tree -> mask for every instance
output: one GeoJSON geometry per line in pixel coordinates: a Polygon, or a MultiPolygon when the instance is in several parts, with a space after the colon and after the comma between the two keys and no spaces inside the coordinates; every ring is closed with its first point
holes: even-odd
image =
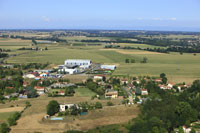
{"type": "Polygon", "coordinates": [[[180,124],[180,125],[184,125],[189,123],[186,121],[193,120],[191,121],[195,120],[195,116],[197,120],[197,114],[192,108],[190,104],[186,102],[178,102],[180,103],[176,106],[175,111],[176,115],[177,113],[178,120],[180,124]]]}
{"type": "Polygon", "coordinates": [[[125,59],[125,63],[129,63],[129,59],[125,59]]]}
{"type": "Polygon", "coordinates": [[[142,61],[140,62],[143,63],[147,63],[147,59],[148,61],[147,57],[144,57],[142,61]]]}
{"type": "Polygon", "coordinates": [[[105,83],[106,80],[106,77],[104,75],[102,79],[105,83]]]}
{"type": "Polygon", "coordinates": [[[135,63],[135,59],[131,59],[131,63],[135,63]]]}
{"type": "Polygon", "coordinates": [[[102,104],[100,102],[96,102],[95,107],[95,108],[100,109],[102,108],[102,104]]]}
{"type": "Polygon", "coordinates": [[[0,133],[9,133],[10,129],[6,123],[2,123],[0,126],[0,133]]]}
{"type": "Polygon", "coordinates": [[[37,45],[37,41],[36,43],[35,39],[32,39],[32,43],[35,45],[37,45]]]}
{"type": "Polygon", "coordinates": [[[196,133],[195,129],[193,127],[190,132],[191,133],[196,133]]]}
{"type": "Polygon", "coordinates": [[[193,92],[200,92],[200,80],[195,80],[192,85],[190,91],[193,92]]]}
{"type": "Polygon", "coordinates": [[[25,102],[26,106],[26,107],[30,107],[31,105],[29,101],[27,101],[25,102]]]}
{"type": "Polygon", "coordinates": [[[13,117],[9,117],[11,118],[8,118],[8,122],[10,126],[16,125],[17,124],[15,119],[13,117]]]}
{"type": "Polygon", "coordinates": [[[165,73],[161,73],[160,76],[160,78],[162,78],[166,77],[166,74],[165,73]]]}
{"type": "Polygon", "coordinates": [[[167,79],[168,78],[164,77],[163,76],[162,81],[165,85],[167,83],[167,79]]]}
{"type": "Polygon", "coordinates": [[[38,96],[37,91],[31,87],[30,86],[25,88],[28,93],[28,95],[27,93],[28,98],[34,98],[38,96]]]}
{"type": "Polygon", "coordinates": [[[51,116],[59,112],[59,104],[56,100],[52,100],[52,102],[51,100],[47,106],[47,114],[51,116]]]}
{"type": "Polygon", "coordinates": [[[159,129],[157,128],[159,127],[153,127],[152,129],[152,133],[160,133],[159,129]]]}

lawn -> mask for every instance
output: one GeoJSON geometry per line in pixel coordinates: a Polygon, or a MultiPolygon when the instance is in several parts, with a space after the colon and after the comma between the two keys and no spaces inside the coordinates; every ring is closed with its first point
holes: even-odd
{"type": "Polygon", "coordinates": [[[91,97],[97,94],[93,92],[87,88],[81,88],[83,87],[75,89],[75,93],[76,91],[75,96],[89,97],[91,97]]]}
{"type": "Polygon", "coordinates": [[[2,122],[6,122],[8,118],[14,114],[15,112],[16,111],[12,112],[1,112],[0,115],[0,124],[2,122]]]}

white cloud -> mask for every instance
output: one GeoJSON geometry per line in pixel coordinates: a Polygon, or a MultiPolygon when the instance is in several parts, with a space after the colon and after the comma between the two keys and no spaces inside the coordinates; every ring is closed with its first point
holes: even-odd
{"type": "Polygon", "coordinates": [[[144,18],[135,18],[138,20],[144,20],[144,18]]]}
{"type": "Polygon", "coordinates": [[[168,20],[176,21],[178,19],[174,17],[175,18],[168,18],[168,20]]]}
{"type": "Polygon", "coordinates": [[[50,22],[50,19],[48,17],[44,16],[42,16],[43,21],[48,22],[50,22]]]}
{"type": "Polygon", "coordinates": [[[162,20],[162,18],[152,18],[152,20],[158,21],[162,20]]]}

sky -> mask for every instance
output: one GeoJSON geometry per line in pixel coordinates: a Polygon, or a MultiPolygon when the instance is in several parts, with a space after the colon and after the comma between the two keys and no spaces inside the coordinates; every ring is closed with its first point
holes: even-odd
{"type": "Polygon", "coordinates": [[[0,0],[0,29],[102,29],[131,30],[152,30],[185,31],[200,31],[200,0],[0,0]]]}

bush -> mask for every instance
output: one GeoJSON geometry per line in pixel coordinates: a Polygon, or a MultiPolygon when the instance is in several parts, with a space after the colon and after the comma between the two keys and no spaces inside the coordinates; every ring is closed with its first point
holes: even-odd
{"type": "Polygon", "coordinates": [[[11,117],[9,119],[8,117],[8,122],[10,126],[16,125],[17,124],[15,119],[11,117]]]}
{"type": "Polygon", "coordinates": [[[96,102],[95,107],[97,109],[101,109],[102,108],[102,104],[100,102],[96,102]]]}
{"type": "Polygon", "coordinates": [[[31,106],[30,102],[29,101],[25,101],[27,102],[24,104],[26,104],[26,108],[31,106]]]}
{"type": "Polygon", "coordinates": [[[10,129],[6,123],[2,123],[0,126],[0,133],[9,133],[10,129]]]}
{"type": "Polygon", "coordinates": [[[18,112],[17,112],[13,114],[13,117],[12,115],[9,119],[8,117],[8,122],[10,126],[16,125],[17,124],[16,121],[20,118],[21,114],[18,112]]]}
{"type": "Polygon", "coordinates": [[[113,103],[109,101],[108,103],[107,101],[107,106],[113,106],[114,104],[113,103]]]}

